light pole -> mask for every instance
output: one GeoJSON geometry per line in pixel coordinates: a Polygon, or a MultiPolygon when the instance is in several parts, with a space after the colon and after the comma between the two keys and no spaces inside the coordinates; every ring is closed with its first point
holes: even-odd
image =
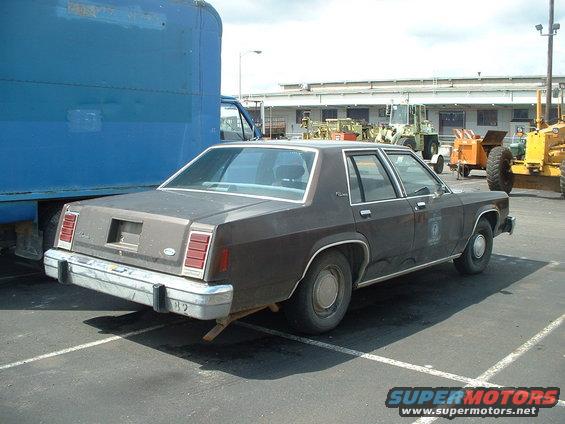
{"type": "Polygon", "coordinates": [[[242,96],[242,57],[248,54],[252,53],[256,54],[260,54],[263,52],[260,50],[248,50],[246,51],[240,51],[239,56],[239,86],[238,84],[239,90],[238,89],[239,93],[238,99],[241,100],[242,96]]]}
{"type": "Polygon", "coordinates": [[[535,25],[536,30],[540,31],[540,35],[548,37],[547,69],[547,81],[545,117],[544,117],[546,124],[549,124],[551,111],[552,95],[552,67],[553,45],[553,36],[557,34],[557,30],[561,28],[559,23],[554,23],[554,0],[549,0],[549,12],[548,33],[544,34],[543,32],[543,25],[539,24],[535,25]]]}

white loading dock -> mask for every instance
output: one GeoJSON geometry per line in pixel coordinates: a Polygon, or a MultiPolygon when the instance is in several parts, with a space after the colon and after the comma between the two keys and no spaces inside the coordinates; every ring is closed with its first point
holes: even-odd
{"type": "MultiPolygon", "coordinates": [[[[387,122],[386,105],[392,103],[426,104],[429,118],[444,140],[451,138],[453,128],[468,128],[481,135],[490,129],[508,131],[508,137],[515,133],[516,127],[532,122],[535,116],[536,89],[545,89],[545,76],[510,76],[504,77],[449,78],[382,80],[358,82],[320,82],[304,84],[281,84],[280,92],[245,95],[243,101],[253,112],[254,106],[263,102],[265,109],[265,119],[264,132],[266,136],[299,136],[303,131],[299,125],[304,111],[309,111],[311,119],[318,121],[329,118],[344,118],[349,117],[374,124],[387,122]]],[[[565,76],[558,76],[553,78],[554,86],[565,82],[565,76]]],[[[555,103],[552,109],[557,114],[555,103]]]]}

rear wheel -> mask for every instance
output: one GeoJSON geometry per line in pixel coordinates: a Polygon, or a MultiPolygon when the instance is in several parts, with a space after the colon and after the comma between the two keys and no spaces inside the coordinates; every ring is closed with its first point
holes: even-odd
{"type": "Polygon", "coordinates": [[[480,219],[474,232],[468,242],[466,247],[461,256],[453,261],[456,268],[460,273],[469,275],[481,273],[489,263],[492,251],[493,243],[493,231],[489,222],[485,219],[480,219]]]}
{"type": "Polygon", "coordinates": [[[410,148],[411,150],[416,151],[417,148],[416,143],[414,138],[410,137],[404,137],[399,140],[398,144],[402,146],[406,146],[410,148]]]}
{"type": "Polygon", "coordinates": [[[330,251],[320,255],[310,267],[305,277],[300,283],[292,297],[286,303],[283,309],[289,324],[298,331],[310,334],[319,334],[334,329],[341,321],[347,310],[351,298],[352,284],[350,266],[345,257],[338,251],[330,251]]]}
{"type": "Polygon", "coordinates": [[[425,138],[424,145],[424,149],[422,153],[423,159],[427,160],[431,159],[434,155],[438,153],[439,149],[439,142],[437,136],[429,136],[425,138]]]}
{"type": "Polygon", "coordinates": [[[560,172],[561,170],[561,174],[559,177],[559,184],[561,188],[561,196],[565,197],[565,160],[561,162],[561,166],[559,168],[560,172]]]}
{"type": "Polygon", "coordinates": [[[511,170],[511,166],[513,157],[511,152],[508,148],[501,146],[497,146],[492,149],[488,157],[486,170],[487,176],[487,181],[490,191],[505,191],[506,193],[510,193],[512,189],[514,180],[514,176],[511,170]]]}
{"type": "Polygon", "coordinates": [[[45,211],[43,218],[40,223],[40,228],[43,232],[43,250],[44,252],[52,248],[53,248],[57,234],[57,229],[59,221],[61,215],[62,205],[57,205],[45,211]]]}

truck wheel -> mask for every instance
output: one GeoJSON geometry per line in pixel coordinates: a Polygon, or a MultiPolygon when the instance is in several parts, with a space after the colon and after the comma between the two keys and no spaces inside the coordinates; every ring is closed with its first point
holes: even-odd
{"type": "Polygon", "coordinates": [[[560,165],[559,169],[561,172],[561,174],[559,178],[559,184],[561,188],[561,196],[565,197],[565,160],[561,162],[561,167],[560,165]]]}
{"type": "Polygon", "coordinates": [[[492,149],[488,157],[486,170],[487,176],[487,181],[490,191],[505,191],[506,193],[510,193],[512,189],[514,180],[514,176],[511,170],[511,165],[513,157],[511,152],[508,148],[501,146],[497,146],[492,149]]]}
{"type": "Polygon", "coordinates": [[[458,172],[460,176],[461,175],[466,178],[467,177],[470,175],[471,170],[468,165],[462,165],[462,166],[458,168],[458,172]]]}
{"type": "Polygon", "coordinates": [[[426,137],[424,141],[424,149],[422,153],[422,157],[426,160],[432,159],[433,155],[434,155],[438,153],[439,149],[439,142],[437,136],[429,136],[431,137],[426,137]]]}
{"type": "Polygon", "coordinates": [[[436,162],[433,165],[433,170],[434,170],[436,174],[440,175],[443,173],[444,165],[444,159],[442,155],[438,155],[437,158],[436,162]]]}
{"type": "Polygon", "coordinates": [[[43,250],[44,252],[52,248],[53,248],[57,234],[57,229],[62,210],[62,206],[57,207],[44,212],[44,220],[41,226],[41,230],[43,231],[43,250]]]}
{"type": "Polygon", "coordinates": [[[456,268],[461,275],[469,275],[481,273],[485,269],[489,262],[491,256],[493,244],[493,231],[489,222],[485,219],[480,219],[474,232],[468,242],[466,247],[461,256],[453,261],[456,268]]]}
{"type": "Polygon", "coordinates": [[[406,138],[402,138],[398,141],[398,145],[405,146],[409,147],[411,150],[416,151],[417,147],[414,138],[410,137],[404,137],[406,138]]]}
{"type": "Polygon", "coordinates": [[[298,331],[309,334],[318,334],[332,330],[340,323],[346,312],[350,302],[352,289],[351,272],[349,264],[345,257],[339,252],[334,250],[320,255],[311,265],[305,277],[299,284],[294,294],[285,304],[283,309],[287,320],[292,327],[298,331]]]}

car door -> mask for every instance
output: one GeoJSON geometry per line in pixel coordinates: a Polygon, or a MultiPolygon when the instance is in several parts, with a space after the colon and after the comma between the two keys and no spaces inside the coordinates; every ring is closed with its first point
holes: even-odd
{"type": "Polygon", "coordinates": [[[371,255],[364,278],[365,282],[396,272],[409,267],[414,263],[411,252],[414,235],[414,213],[410,204],[402,195],[401,188],[387,164],[380,151],[348,151],[345,155],[350,195],[350,201],[357,231],[365,236],[369,242],[371,255]]]}
{"type": "Polygon", "coordinates": [[[404,150],[386,150],[386,154],[402,184],[407,199],[415,213],[415,229],[414,250],[417,264],[423,264],[446,258],[452,255],[457,244],[461,238],[463,229],[463,214],[461,201],[433,172],[429,167],[412,152],[404,150]]]}

